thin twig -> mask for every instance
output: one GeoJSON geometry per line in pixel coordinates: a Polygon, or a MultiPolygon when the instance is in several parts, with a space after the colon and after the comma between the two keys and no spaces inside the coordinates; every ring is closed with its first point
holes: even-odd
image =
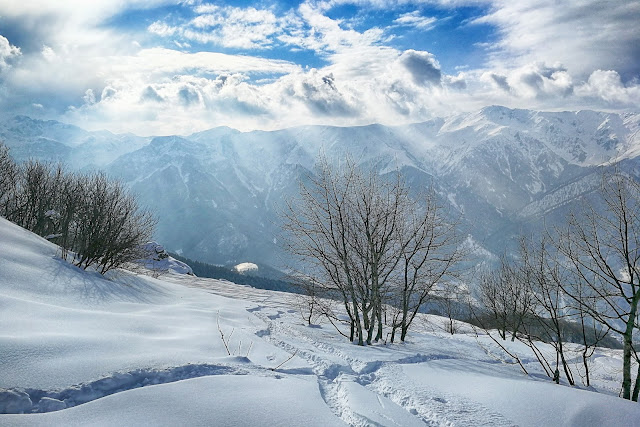
{"type": "MultiPolygon", "coordinates": [[[[217,317],[217,327],[219,332],[221,336],[221,339],[229,356],[231,355],[228,345],[227,341],[225,341],[224,333],[221,328],[219,322],[219,312],[218,310],[217,317]]],[[[233,329],[232,332],[233,334],[233,329]]]]}
{"type": "Polygon", "coordinates": [[[293,358],[297,354],[298,350],[297,348],[294,353],[287,359],[274,368],[271,368],[272,371],[274,371],[278,369],[293,358]]]}

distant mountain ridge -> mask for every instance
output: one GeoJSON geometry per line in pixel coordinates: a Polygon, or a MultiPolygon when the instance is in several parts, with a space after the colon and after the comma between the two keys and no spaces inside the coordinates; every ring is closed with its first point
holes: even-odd
{"type": "Polygon", "coordinates": [[[497,254],[508,244],[510,236],[523,232],[539,230],[543,220],[557,221],[575,202],[591,192],[597,184],[598,166],[618,158],[628,173],[638,176],[640,148],[640,114],[620,114],[589,111],[567,112],[542,112],[493,106],[476,111],[404,126],[369,125],[356,127],[302,126],[283,130],[243,132],[223,127],[183,136],[144,137],[87,131],[53,121],[41,121],[20,117],[0,123],[0,138],[7,143],[13,156],[20,161],[30,156],[62,160],[79,169],[101,168],[125,181],[139,195],[140,201],[156,211],[160,219],[156,239],[170,250],[201,261],[224,265],[247,261],[276,266],[282,265],[286,258],[279,243],[279,223],[277,212],[283,201],[297,193],[299,180],[311,173],[320,149],[331,159],[339,161],[348,154],[360,164],[377,168],[382,174],[401,169],[414,190],[433,184],[441,200],[452,212],[464,214],[463,228],[478,246],[497,254]]]}

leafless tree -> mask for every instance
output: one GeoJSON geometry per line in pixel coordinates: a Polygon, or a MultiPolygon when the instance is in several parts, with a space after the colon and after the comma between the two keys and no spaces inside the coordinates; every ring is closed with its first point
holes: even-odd
{"type": "Polygon", "coordinates": [[[590,364],[591,358],[597,347],[608,335],[610,331],[606,326],[597,321],[591,314],[592,308],[586,310],[585,305],[595,300],[588,295],[591,293],[588,286],[584,286],[582,282],[578,280],[572,288],[575,298],[571,298],[569,302],[573,302],[572,309],[580,327],[580,338],[582,346],[581,356],[582,362],[582,369],[578,369],[578,373],[581,377],[585,386],[590,386],[590,364]],[[580,305],[575,303],[576,300],[581,301],[580,305]]]}
{"type": "Polygon", "coordinates": [[[361,309],[362,305],[358,297],[355,271],[356,265],[352,249],[352,241],[353,231],[351,221],[353,217],[351,198],[355,188],[356,170],[350,165],[337,171],[331,168],[326,158],[320,158],[316,166],[316,175],[309,177],[309,183],[301,181],[299,198],[288,202],[286,209],[283,213],[286,248],[298,259],[299,265],[304,266],[304,270],[296,273],[306,283],[314,287],[314,294],[329,298],[340,298],[350,321],[350,341],[357,339],[359,345],[364,345],[361,309]]]}
{"type": "Polygon", "coordinates": [[[77,252],[73,263],[83,268],[93,265],[102,273],[131,261],[141,258],[142,254],[141,246],[150,239],[155,225],[155,219],[149,211],[140,209],[134,196],[127,192],[120,182],[108,179],[103,173],[97,173],[88,178],[81,204],[78,209],[75,221],[75,233],[73,249],[77,252]]]}
{"type": "Polygon", "coordinates": [[[514,341],[524,322],[531,313],[532,307],[532,297],[525,282],[520,275],[520,270],[515,261],[509,259],[503,255],[500,260],[500,265],[494,270],[483,275],[478,286],[479,301],[486,314],[491,320],[502,339],[506,339],[507,332],[511,333],[511,340],[514,341]]]}
{"type": "Polygon", "coordinates": [[[45,235],[50,228],[49,219],[47,213],[55,208],[57,194],[60,178],[64,173],[61,166],[55,167],[49,164],[38,161],[31,160],[18,167],[18,173],[15,188],[5,206],[5,217],[20,226],[40,235],[45,235]]]}
{"type": "Polygon", "coordinates": [[[567,281],[567,272],[562,265],[558,263],[554,254],[550,252],[547,240],[543,238],[538,241],[522,238],[520,244],[520,276],[531,294],[532,308],[531,325],[525,325],[532,346],[534,339],[551,343],[555,349],[556,359],[554,379],[559,382],[559,367],[560,362],[569,385],[574,385],[575,381],[565,353],[565,326],[572,316],[571,308],[567,306],[565,296],[560,283],[567,281]],[[539,332],[533,331],[535,327],[539,332]]]}
{"type": "Polygon", "coordinates": [[[640,298],[640,184],[618,170],[604,173],[597,203],[584,203],[581,214],[569,214],[567,229],[556,229],[558,249],[572,269],[574,280],[570,283],[562,285],[565,292],[591,316],[621,337],[623,343],[622,398],[637,401],[640,381],[638,377],[632,395],[632,359],[634,355],[634,333],[638,328],[638,305],[640,298]],[[584,292],[576,292],[578,284],[584,292]]]}
{"type": "Polygon", "coordinates": [[[17,184],[18,170],[17,166],[9,154],[9,149],[0,141],[0,215],[6,216],[5,206],[10,196],[10,194],[14,192],[17,184]]]}
{"type": "Polygon", "coordinates": [[[457,332],[458,328],[456,321],[462,318],[466,312],[465,307],[468,303],[469,299],[469,291],[463,284],[450,281],[443,284],[435,293],[440,310],[440,314],[445,317],[443,326],[445,331],[453,335],[457,332]]]}
{"type": "Polygon", "coordinates": [[[357,266],[354,270],[357,275],[362,304],[364,326],[367,331],[367,343],[381,339],[383,334],[383,307],[390,289],[390,278],[394,272],[409,241],[404,242],[401,238],[401,229],[405,216],[410,213],[411,202],[408,196],[408,191],[399,173],[391,180],[383,180],[375,170],[360,170],[354,165],[350,165],[356,172],[355,191],[352,195],[352,210],[353,216],[350,220],[352,225],[351,248],[356,258],[357,266]],[[372,335],[377,328],[375,339],[372,335]]]}
{"type": "Polygon", "coordinates": [[[456,230],[456,222],[447,220],[447,213],[437,201],[436,193],[432,189],[419,200],[414,200],[404,214],[405,220],[400,231],[402,247],[397,284],[395,290],[397,300],[393,305],[399,308],[397,318],[393,325],[391,339],[393,343],[396,329],[400,329],[400,338],[403,342],[411,325],[417,314],[429,300],[436,285],[440,283],[445,284],[458,276],[458,267],[465,254],[462,248],[459,235],[456,230]]]}
{"type": "Polygon", "coordinates": [[[444,250],[456,250],[452,240],[453,226],[445,222],[441,215],[441,209],[435,205],[435,196],[424,206],[409,197],[407,186],[399,172],[382,177],[377,171],[360,168],[348,159],[339,167],[332,167],[325,157],[321,157],[316,166],[316,174],[300,185],[300,196],[289,203],[283,215],[287,248],[297,259],[302,268],[297,274],[313,291],[313,296],[333,297],[341,300],[349,319],[351,341],[357,339],[360,345],[381,339],[384,325],[388,322],[386,310],[389,305],[400,301],[403,316],[393,315],[392,332],[400,328],[403,340],[416,313],[422,305],[431,286],[451,271],[456,259],[456,255],[446,254],[444,250]]]}

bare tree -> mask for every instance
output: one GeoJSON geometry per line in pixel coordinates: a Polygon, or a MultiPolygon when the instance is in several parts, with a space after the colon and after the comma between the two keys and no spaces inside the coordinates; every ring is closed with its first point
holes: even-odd
{"type": "Polygon", "coordinates": [[[359,346],[364,344],[361,310],[362,305],[357,294],[356,275],[354,269],[356,265],[351,249],[353,232],[351,223],[352,213],[351,197],[355,186],[355,169],[350,166],[337,171],[331,168],[326,158],[321,157],[316,166],[316,175],[309,177],[309,183],[300,182],[300,198],[289,202],[283,214],[286,246],[292,255],[298,258],[299,265],[304,266],[304,271],[297,271],[303,282],[314,287],[314,297],[319,293],[324,297],[341,299],[350,321],[350,341],[357,338],[359,346]]]}
{"type": "Polygon", "coordinates": [[[594,308],[586,309],[585,305],[595,300],[587,295],[591,293],[588,286],[583,286],[582,282],[578,280],[572,288],[574,293],[575,299],[571,298],[574,303],[572,307],[580,327],[580,338],[582,346],[581,356],[582,362],[582,371],[578,370],[578,373],[581,377],[585,386],[590,386],[590,360],[595,351],[596,347],[608,336],[610,330],[600,323],[590,314],[594,308]],[[576,300],[581,301],[580,305],[575,303],[576,300]]]}
{"type": "Polygon", "coordinates": [[[456,222],[447,220],[447,213],[437,201],[435,192],[432,188],[420,201],[415,200],[404,213],[405,220],[400,231],[402,246],[397,283],[395,290],[396,296],[394,305],[400,308],[393,324],[391,339],[393,343],[396,329],[400,329],[400,338],[403,342],[411,325],[417,314],[429,300],[437,283],[450,281],[456,277],[458,272],[456,269],[464,255],[459,236],[456,230],[456,222]]]}
{"type": "Polygon", "coordinates": [[[525,282],[520,275],[520,270],[515,261],[509,260],[506,256],[502,256],[498,268],[485,274],[481,279],[478,288],[480,305],[484,308],[485,314],[489,317],[496,328],[501,338],[505,341],[507,332],[511,333],[511,340],[514,341],[524,322],[531,313],[532,307],[532,297],[525,282]]]}
{"type": "Polygon", "coordinates": [[[119,181],[109,180],[103,173],[97,173],[88,178],[84,194],[75,219],[75,233],[73,248],[76,252],[74,263],[84,269],[93,264],[102,273],[131,261],[142,257],[142,245],[150,239],[156,222],[152,214],[148,211],[140,209],[134,196],[127,192],[119,181]]]}
{"type": "Polygon", "coordinates": [[[0,141],[0,215],[4,216],[8,215],[5,208],[11,193],[15,191],[17,183],[18,174],[18,170],[17,166],[9,154],[9,149],[0,141]]]}
{"type": "Polygon", "coordinates": [[[102,273],[140,257],[140,246],[150,239],[156,220],[150,212],[139,208],[135,197],[126,190],[122,184],[99,173],[90,176],[73,174],[66,171],[62,165],[55,165],[33,160],[17,166],[8,156],[8,150],[0,143],[0,214],[24,228],[52,240],[61,246],[62,258],[66,259],[69,251],[75,251],[73,263],[84,268],[93,265],[102,273]]]}
{"type": "Polygon", "coordinates": [[[321,296],[340,299],[349,318],[351,340],[357,339],[360,345],[382,339],[388,304],[399,303],[403,308],[393,316],[392,337],[399,327],[403,340],[412,321],[434,283],[449,273],[457,258],[444,250],[455,250],[452,225],[445,222],[432,194],[425,207],[409,197],[408,190],[399,172],[381,177],[376,170],[363,170],[349,159],[340,167],[333,167],[322,156],[316,166],[316,175],[301,183],[299,199],[290,201],[283,215],[287,247],[303,268],[297,274],[315,297],[321,296]]]}
{"type": "Polygon", "coordinates": [[[55,198],[57,182],[54,170],[50,164],[31,160],[19,166],[18,171],[18,179],[11,200],[7,203],[6,218],[22,227],[41,235],[46,231],[48,219],[45,213],[52,209],[55,198]]]}
{"type": "Polygon", "coordinates": [[[535,241],[523,238],[520,243],[521,272],[520,276],[529,290],[532,298],[532,314],[531,325],[526,325],[529,337],[537,340],[551,343],[555,350],[556,358],[554,379],[559,383],[559,367],[560,362],[569,385],[574,385],[575,381],[565,353],[565,326],[572,316],[571,308],[567,306],[565,296],[561,284],[567,280],[567,272],[561,264],[556,261],[556,257],[549,250],[548,243],[545,238],[535,241]],[[536,325],[539,332],[532,331],[536,325]]]}
{"type": "Polygon", "coordinates": [[[354,270],[358,277],[358,283],[362,285],[359,290],[362,297],[364,326],[367,331],[367,343],[371,344],[376,327],[375,341],[381,340],[383,333],[383,305],[389,290],[389,279],[394,272],[409,241],[405,242],[400,238],[401,228],[405,215],[410,214],[410,201],[407,189],[399,173],[391,180],[383,180],[375,170],[362,171],[351,165],[356,170],[355,191],[352,195],[353,207],[351,211],[353,216],[350,220],[352,225],[351,248],[356,257],[357,266],[354,270]]]}
{"type": "Polygon", "coordinates": [[[567,294],[589,314],[621,337],[623,344],[623,361],[622,398],[637,401],[640,378],[636,377],[636,385],[632,393],[632,377],[631,368],[634,355],[634,332],[638,327],[638,305],[640,298],[640,185],[631,178],[616,170],[612,172],[604,173],[598,199],[599,205],[585,203],[582,207],[582,214],[569,214],[567,228],[563,230],[557,229],[557,249],[564,255],[574,274],[574,281],[562,286],[567,294]],[[577,292],[576,286],[582,287],[586,292],[577,292]]]}
{"type": "Polygon", "coordinates": [[[469,300],[469,291],[463,284],[450,281],[443,284],[436,292],[437,299],[440,310],[440,314],[445,317],[444,324],[444,330],[452,335],[456,333],[458,329],[456,321],[462,318],[467,312],[465,307],[469,300]]]}

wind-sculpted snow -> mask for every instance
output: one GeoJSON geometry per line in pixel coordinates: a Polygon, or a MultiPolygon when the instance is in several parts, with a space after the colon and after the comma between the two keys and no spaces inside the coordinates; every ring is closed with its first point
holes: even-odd
{"type": "MultiPolygon", "coordinates": [[[[161,384],[199,377],[217,375],[247,375],[247,371],[237,367],[223,365],[201,364],[188,365],[163,369],[139,369],[129,372],[115,373],[108,377],[60,390],[48,390],[30,389],[10,390],[16,394],[15,400],[24,399],[25,393],[31,402],[31,407],[22,407],[19,412],[26,413],[39,413],[56,411],[83,404],[116,393],[145,386],[161,384]]],[[[237,357],[234,364],[249,362],[246,358],[237,357]]],[[[4,407],[6,412],[8,401],[4,407]]]]}

